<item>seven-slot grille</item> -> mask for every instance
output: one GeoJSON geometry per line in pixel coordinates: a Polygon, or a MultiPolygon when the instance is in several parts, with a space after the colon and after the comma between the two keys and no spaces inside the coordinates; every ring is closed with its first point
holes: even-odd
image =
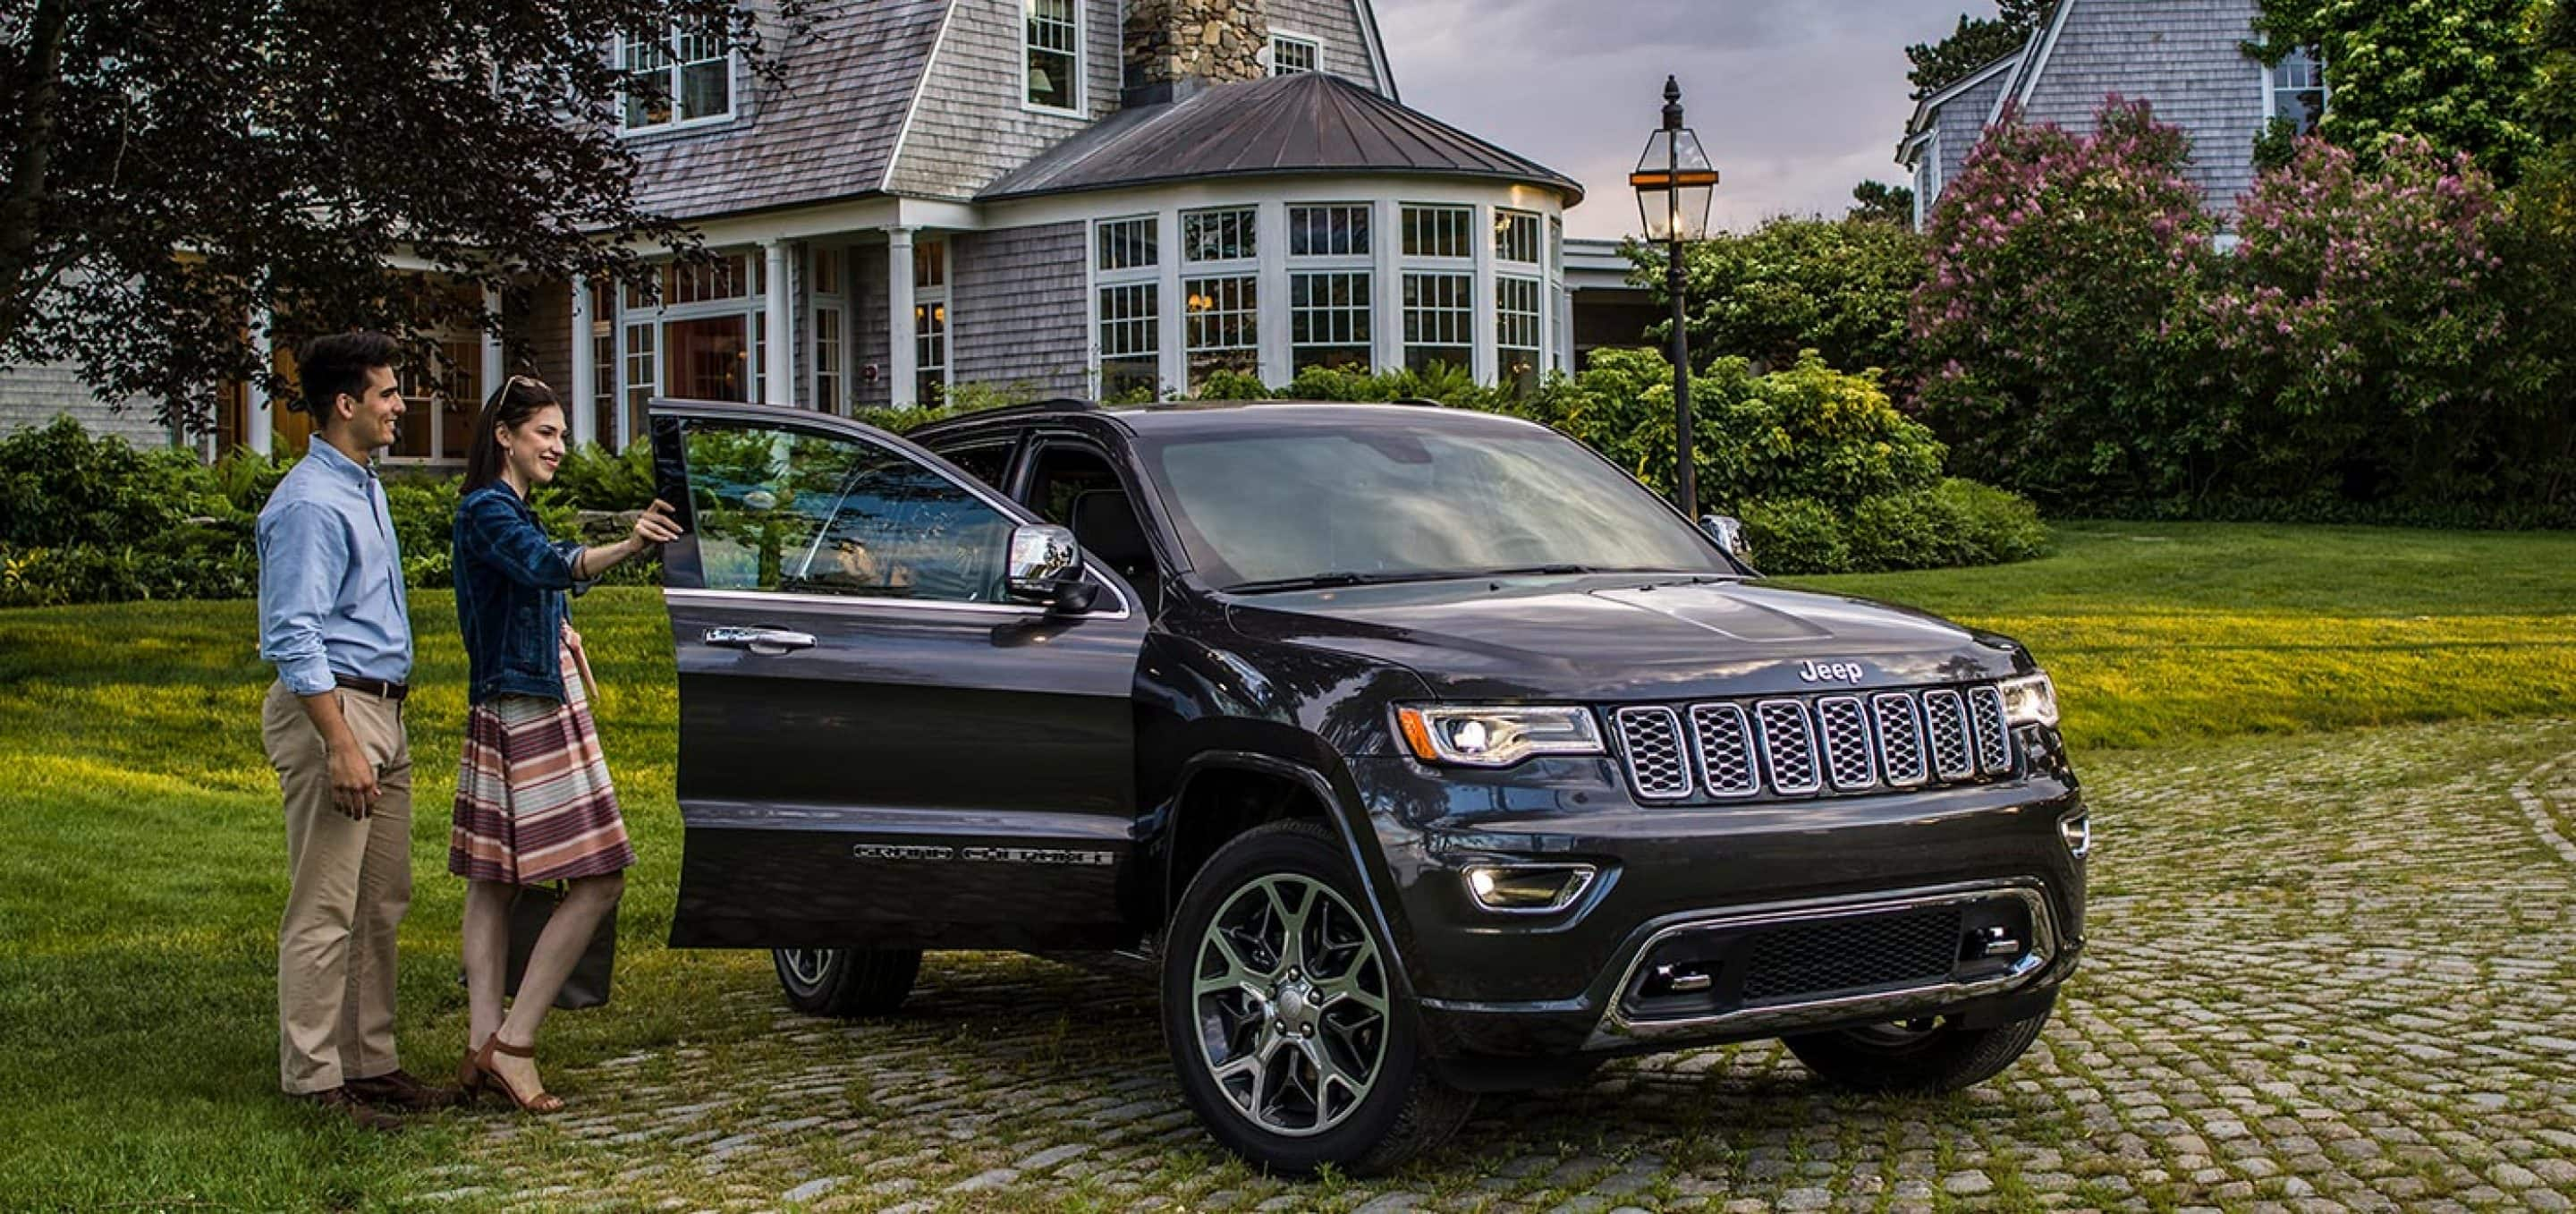
{"type": "Polygon", "coordinates": [[[1610,713],[1624,763],[1639,798],[1652,801],[1848,793],[1999,777],[2011,773],[2014,756],[2000,692],[1992,684],[1957,689],[1943,688],[1699,703],[1683,709],[1654,705],[1620,707],[1610,713]]]}

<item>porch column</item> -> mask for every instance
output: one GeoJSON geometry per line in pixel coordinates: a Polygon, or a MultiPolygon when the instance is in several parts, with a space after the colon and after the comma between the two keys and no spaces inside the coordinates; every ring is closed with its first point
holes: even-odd
{"type": "Polygon", "coordinates": [[[906,408],[917,404],[917,357],[914,286],[915,282],[913,228],[899,226],[888,229],[889,245],[888,288],[889,325],[888,374],[889,401],[893,408],[906,408]]]}
{"type": "Polygon", "coordinates": [[[274,419],[272,405],[264,377],[275,365],[269,313],[265,307],[256,307],[250,313],[248,327],[251,351],[258,364],[258,371],[245,384],[245,403],[242,440],[251,452],[264,457],[272,454],[274,438],[274,419]]]}
{"type": "MultiPolygon", "coordinates": [[[[503,340],[495,327],[485,327],[481,337],[479,390],[485,400],[499,388],[506,374],[503,340]]],[[[496,326],[502,310],[502,298],[498,289],[487,285],[483,289],[483,309],[496,326]]],[[[480,409],[480,399],[461,403],[462,407],[480,409]]],[[[446,453],[448,458],[462,458],[463,452],[446,453]]]]}
{"type": "Polygon", "coordinates": [[[571,348],[569,398],[566,404],[572,441],[577,447],[598,443],[595,397],[597,393],[596,370],[593,355],[593,328],[595,320],[589,283],[586,277],[576,276],[571,279],[571,348]]]}
{"type": "Polygon", "coordinates": [[[766,338],[761,351],[764,385],[764,403],[791,407],[795,402],[795,367],[792,355],[793,343],[789,246],[787,241],[782,238],[767,241],[764,246],[766,261],[766,338]]]}
{"type": "Polygon", "coordinates": [[[1471,234],[1474,254],[1473,302],[1471,360],[1473,376],[1478,384],[1493,385],[1501,380],[1498,350],[1497,286],[1495,275],[1495,209],[1489,204],[1476,204],[1471,234]]]}

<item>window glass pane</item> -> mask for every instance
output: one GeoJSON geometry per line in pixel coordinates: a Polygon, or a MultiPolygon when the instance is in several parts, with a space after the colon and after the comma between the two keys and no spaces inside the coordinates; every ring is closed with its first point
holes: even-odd
{"type": "Polygon", "coordinates": [[[647,404],[652,397],[661,393],[656,342],[658,327],[650,323],[628,326],[625,330],[626,365],[626,403],[629,441],[644,441],[649,433],[646,412],[647,404]]]}
{"type": "Polygon", "coordinates": [[[938,450],[938,454],[988,486],[998,489],[1007,475],[1014,447],[1008,443],[997,443],[952,450],[938,450]]]}
{"type": "Polygon", "coordinates": [[[916,399],[922,405],[944,404],[946,394],[947,338],[947,304],[941,300],[916,304],[914,311],[916,354],[916,399]]]}
{"type": "Polygon", "coordinates": [[[1313,40],[1289,36],[1274,36],[1271,44],[1273,56],[1271,74],[1275,76],[1317,71],[1321,47],[1313,40]]]}
{"type": "Polygon", "coordinates": [[[914,247],[914,281],[916,290],[934,289],[944,286],[947,266],[946,244],[941,240],[917,240],[914,247]]]}
{"type": "Polygon", "coordinates": [[[1103,396],[1118,399],[1140,392],[1150,396],[1160,389],[1158,283],[1141,283],[1099,288],[1097,303],[1098,333],[1103,396]]]}
{"type": "Polygon", "coordinates": [[[837,295],[842,293],[841,277],[843,268],[843,255],[841,249],[817,248],[811,254],[811,291],[818,294],[837,295]]]}
{"type": "Polygon", "coordinates": [[[1096,269],[1103,271],[1148,268],[1158,265],[1157,231],[1158,221],[1150,217],[1102,222],[1097,227],[1096,269]]]}
{"type": "Polygon", "coordinates": [[[1257,278],[1250,276],[1186,279],[1185,346],[1191,383],[1195,386],[1209,373],[1220,369],[1257,374],[1259,360],[1257,330],[1257,278]]]}
{"type": "Polygon", "coordinates": [[[1436,206],[1407,206],[1402,209],[1402,253],[1409,257],[1441,257],[1466,258],[1475,256],[1470,237],[1473,214],[1472,208],[1436,206]]]}
{"type": "Polygon", "coordinates": [[[1256,209],[1247,207],[1217,210],[1186,212],[1181,216],[1185,262],[1208,262],[1246,260],[1257,257],[1255,229],[1256,209]]]}
{"type": "Polygon", "coordinates": [[[836,308],[816,308],[814,315],[814,342],[815,408],[826,412],[841,413],[843,404],[842,312],[836,308]]]}
{"type": "Polygon", "coordinates": [[[1542,365],[1540,343],[1542,286],[1539,280],[1498,276],[1497,281],[1497,337],[1500,381],[1526,393],[1537,386],[1542,365]]]}
{"type": "Polygon", "coordinates": [[[1473,318],[1473,276],[1469,274],[1437,273],[1408,273],[1403,276],[1403,321],[1407,368],[1425,372],[1437,364],[1463,370],[1472,366],[1473,318]]]}
{"type": "Polygon", "coordinates": [[[669,322],[664,326],[670,367],[669,391],[674,396],[692,399],[748,402],[752,399],[749,334],[745,316],[726,316],[669,322]]]}
{"type": "Polygon", "coordinates": [[[1292,366],[1296,371],[1315,366],[1367,369],[1373,362],[1372,275],[1366,271],[1301,273],[1290,276],[1290,310],[1292,366]]]}
{"type": "Polygon", "coordinates": [[[1540,236],[1539,217],[1533,213],[1497,210],[1495,254],[1499,260],[1536,265],[1540,260],[1540,236]]]}
{"type": "Polygon", "coordinates": [[[1335,204],[1312,206],[1293,206],[1288,209],[1288,224],[1291,256],[1367,256],[1371,254],[1370,230],[1372,208],[1366,204],[1335,204]]]}
{"type": "Polygon", "coordinates": [[[726,59],[718,58],[707,62],[688,64],[680,69],[678,119],[683,121],[722,115],[730,111],[730,64],[726,59]]]}
{"type": "Polygon", "coordinates": [[[1027,100],[1031,105],[1068,110],[1076,107],[1081,41],[1076,15],[1076,0],[1026,0],[1026,70],[1027,100]]]}
{"type": "Polygon", "coordinates": [[[1001,602],[1001,574],[1012,521],[972,494],[906,456],[851,441],[768,429],[692,427],[687,442],[689,485],[707,588],[976,602],[1001,602]]]}

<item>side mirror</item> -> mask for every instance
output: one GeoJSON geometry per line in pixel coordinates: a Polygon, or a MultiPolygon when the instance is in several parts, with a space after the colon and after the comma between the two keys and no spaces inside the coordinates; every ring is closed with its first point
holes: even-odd
{"type": "Polygon", "coordinates": [[[1749,566],[1752,554],[1742,521],[1732,516],[1710,514],[1702,516],[1700,526],[1728,555],[1749,566]]]}
{"type": "Polygon", "coordinates": [[[1008,545],[1005,594],[1014,602],[1042,605],[1058,611],[1077,612],[1086,610],[1096,596],[1098,587],[1084,578],[1083,556],[1075,538],[1069,529],[1051,524],[1028,524],[1014,529],[1008,545]]]}

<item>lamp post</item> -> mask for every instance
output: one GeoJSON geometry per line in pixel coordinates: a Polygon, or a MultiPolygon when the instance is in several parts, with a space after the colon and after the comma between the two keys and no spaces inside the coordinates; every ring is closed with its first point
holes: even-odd
{"type": "Polygon", "coordinates": [[[1653,133],[1629,181],[1637,194],[1647,240],[1664,242],[1667,250],[1667,291],[1672,307],[1672,360],[1674,365],[1679,506],[1695,521],[1699,516],[1695,479],[1694,446],[1683,253],[1685,242],[1704,237],[1718,175],[1691,129],[1685,127],[1677,77],[1667,76],[1661,128],[1653,133]]]}

